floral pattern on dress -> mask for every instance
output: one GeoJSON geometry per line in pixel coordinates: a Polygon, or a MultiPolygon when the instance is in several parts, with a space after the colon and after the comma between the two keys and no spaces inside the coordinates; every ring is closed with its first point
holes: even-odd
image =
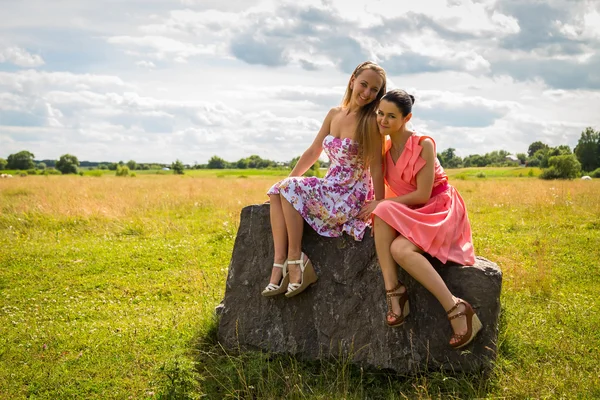
{"type": "Polygon", "coordinates": [[[323,147],[330,160],[330,166],[324,178],[311,177],[288,177],[272,186],[266,194],[279,194],[286,198],[301,215],[304,219],[318,234],[328,237],[340,237],[344,232],[350,235],[356,240],[362,240],[365,231],[369,224],[369,220],[360,220],[355,218],[366,201],[373,199],[373,189],[370,175],[368,169],[363,164],[358,155],[358,143],[348,138],[342,139],[329,135],[323,140],[323,147]]]}

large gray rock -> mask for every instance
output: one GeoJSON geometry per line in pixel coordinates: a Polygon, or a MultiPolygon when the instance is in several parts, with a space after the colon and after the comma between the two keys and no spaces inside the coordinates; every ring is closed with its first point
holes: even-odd
{"type": "Polygon", "coordinates": [[[274,353],[290,353],[308,359],[345,356],[360,366],[391,369],[403,374],[409,374],[433,370],[474,371],[488,369],[496,356],[502,275],[497,265],[479,256],[473,267],[443,265],[436,259],[431,260],[454,295],[470,301],[484,326],[476,339],[464,349],[454,350],[448,344],[452,331],[443,309],[434,297],[417,282],[401,270],[400,277],[409,289],[410,313],[405,324],[396,328],[389,328],[385,323],[386,304],[383,281],[375,252],[373,240],[367,232],[363,241],[359,242],[346,235],[340,238],[322,238],[306,224],[302,249],[311,259],[319,276],[318,282],[298,296],[289,299],[282,295],[266,298],[260,294],[269,279],[273,257],[273,246],[269,218],[269,204],[244,207],[227,277],[225,297],[219,311],[220,316],[218,334],[220,342],[228,349],[259,349],[274,353]]]}

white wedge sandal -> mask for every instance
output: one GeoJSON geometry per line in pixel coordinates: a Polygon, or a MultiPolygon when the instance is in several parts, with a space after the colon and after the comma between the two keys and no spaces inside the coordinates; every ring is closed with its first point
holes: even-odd
{"type": "Polygon", "coordinates": [[[288,264],[296,264],[300,266],[301,274],[302,279],[300,283],[289,283],[285,295],[287,297],[293,297],[299,294],[303,291],[308,287],[316,282],[318,278],[314,269],[312,263],[304,253],[301,253],[301,256],[299,260],[288,261],[288,264]]]}
{"type": "Polygon", "coordinates": [[[273,267],[281,268],[283,274],[279,285],[271,283],[270,282],[262,292],[262,296],[269,297],[274,296],[285,292],[288,287],[289,281],[289,277],[287,269],[288,262],[287,260],[282,264],[274,263],[273,267]]]}

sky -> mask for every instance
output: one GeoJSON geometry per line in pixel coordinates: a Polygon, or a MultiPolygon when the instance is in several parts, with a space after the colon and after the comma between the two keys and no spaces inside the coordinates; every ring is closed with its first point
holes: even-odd
{"type": "Polygon", "coordinates": [[[573,148],[587,125],[600,130],[600,0],[367,0],[265,0],[54,0],[0,0],[0,158],[27,149],[38,159],[57,159],[66,152],[86,161],[126,161],[170,163],[178,159],[188,164],[206,163],[214,154],[230,162],[255,154],[271,160],[286,161],[302,154],[314,139],[329,109],[339,105],[352,70],[365,59],[375,61],[387,71],[388,89],[401,88],[416,96],[411,128],[435,139],[439,151],[452,147],[460,157],[503,149],[513,153],[526,152],[529,145],[538,140],[552,146],[567,144],[573,148]]]}

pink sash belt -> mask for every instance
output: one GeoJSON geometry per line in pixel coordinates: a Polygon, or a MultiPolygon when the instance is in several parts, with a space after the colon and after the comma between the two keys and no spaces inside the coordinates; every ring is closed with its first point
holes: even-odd
{"type": "Polygon", "coordinates": [[[444,183],[439,185],[433,188],[431,194],[430,198],[431,198],[447,190],[449,186],[447,182],[444,183]]]}

